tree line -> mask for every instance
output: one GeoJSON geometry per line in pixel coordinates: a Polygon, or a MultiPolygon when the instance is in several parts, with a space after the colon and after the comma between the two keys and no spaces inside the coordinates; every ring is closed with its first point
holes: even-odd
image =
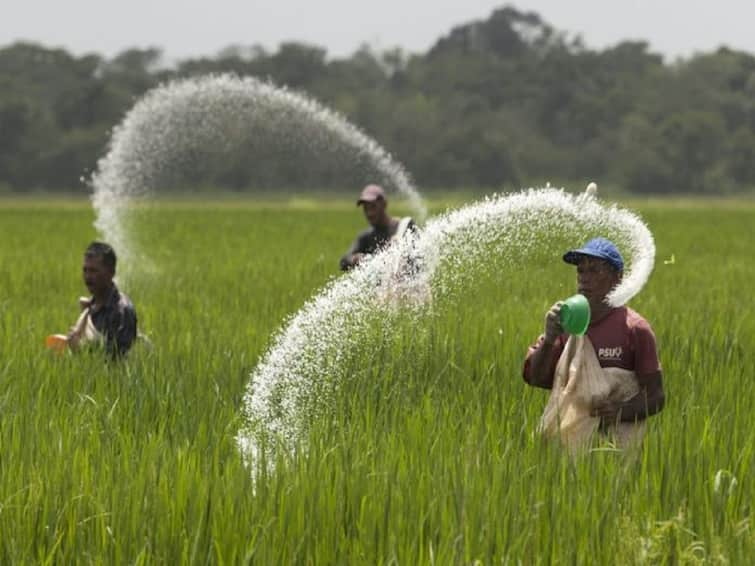
{"type": "MultiPolygon", "coordinates": [[[[458,26],[437,41],[426,53],[409,54],[399,49],[377,51],[365,45],[346,58],[330,58],[322,47],[293,42],[281,44],[274,52],[258,46],[230,46],[214,56],[184,60],[166,68],[159,48],[129,49],[109,59],[93,53],[78,57],[63,50],[22,42],[0,48],[0,191],[87,191],[84,181],[106,151],[110,132],[143,93],[167,80],[227,71],[272,80],[275,84],[304,92],[342,114],[374,138],[408,168],[419,187],[513,189],[549,180],[559,183],[593,178],[635,193],[690,193],[715,195],[752,192],[755,182],[755,55],[726,48],[667,63],[644,42],[628,41],[597,51],[547,24],[538,14],[507,7],[494,11],[487,19],[458,26]]],[[[343,179],[308,162],[317,156],[296,156],[296,167],[313,175],[288,176],[279,164],[230,155],[193,182],[240,190],[255,188],[339,187],[343,179]]]]}

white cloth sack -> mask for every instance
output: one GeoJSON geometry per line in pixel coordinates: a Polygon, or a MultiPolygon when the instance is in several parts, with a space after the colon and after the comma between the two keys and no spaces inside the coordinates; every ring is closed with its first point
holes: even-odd
{"type": "MultiPolygon", "coordinates": [[[[600,424],[600,418],[591,416],[591,409],[607,401],[625,402],[639,393],[639,386],[635,372],[618,368],[601,368],[590,339],[586,336],[572,336],[568,340],[556,368],[551,394],[539,424],[538,431],[547,437],[557,438],[574,454],[590,447],[600,424]]],[[[607,435],[618,447],[625,448],[642,439],[645,431],[645,421],[633,422],[620,422],[610,425],[606,431],[607,435]]]]}
{"type": "Polygon", "coordinates": [[[100,343],[104,341],[104,337],[96,328],[91,320],[90,311],[90,307],[86,307],[82,311],[77,321],[72,328],[70,340],[77,346],[83,346],[90,343],[100,343]]]}

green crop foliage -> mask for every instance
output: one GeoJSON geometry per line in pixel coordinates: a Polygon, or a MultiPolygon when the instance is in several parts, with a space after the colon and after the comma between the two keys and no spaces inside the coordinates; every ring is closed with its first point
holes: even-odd
{"type": "Polygon", "coordinates": [[[665,411],[652,419],[642,449],[630,455],[600,450],[575,460],[532,434],[548,394],[526,386],[520,377],[523,354],[541,330],[544,313],[553,301],[573,293],[574,270],[560,262],[561,243],[545,236],[536,254],[490,265],[464,277],[422,317],[399,312],[375,319],[344,363],[348,371],[297,446],[254,474],[244,463],[236,445],[243,396],[251,372],[284,322],[338,272],[336,262],[364,221],[350,203],[303,206],[277,202],[162,202],[137,214],[136,237],[148,259],[131,271],[124,289],[137,305],[141,328],[153,345],[139,344],[124,363],[108,364],[97,354],[58,357],[43,349],[46,334],[65,331],[77,316],[77,297],[85,292],[79,273],[83,249],[96,235],[87,203],[0,202],[0,564],[751,564],[755,551],[753,466],[755,446],[752,280],[755,276],[752,251],[755,208],[752,204],[634,203],[656,237],[657,267],[643,290],[630,304],[652,322],[660,349],[668,401],[665,411]]]}

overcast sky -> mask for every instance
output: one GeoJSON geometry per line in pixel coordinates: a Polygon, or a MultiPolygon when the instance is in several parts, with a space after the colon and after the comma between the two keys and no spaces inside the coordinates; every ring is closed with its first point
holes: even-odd
{"type": "Polygon", "coordinates": [[[456,25],[489,17],[492,10],[508,3],[523,11],[534,11],[558,30],[581,35],[587,47],[602,48],[626,39],[643,39],[669,60],[703,51],[708,52],[724,45],[755,54],[755,2],[747,0],[492,0],[286,0],[107,0],[0,0],[0,47],[18,40],[32,40],[50,47],[62,47],[78,55],[93,51],[109,57],[129,47],[161,47],[167,59],[174,60],[201,55],[212,56],[226,46],[260,44],[273,51],[281,41],[293,40],[307,42],[326,48],[331,57],[348,55],[365,42],[379,49],[398,47],[410,52],[422,52],[456,25]]]}

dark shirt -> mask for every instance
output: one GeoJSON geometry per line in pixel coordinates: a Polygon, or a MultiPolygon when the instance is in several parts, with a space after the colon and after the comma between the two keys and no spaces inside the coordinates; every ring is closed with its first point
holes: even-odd
{"type": "MultiPolygon", "coordinates": [[[[135,307],[131,301],[125,294],[120,292],[114,284],[105,304],[97,308],[90,307],[90,316],[93,326],[104,336],[106,351],[113,356],[124,355],[131,347],[137,336],[137,317],[135,307]]],[[[95,305],[93,297],[90,304],[95,305]]]]}
{"type": "MultiPolygon", "coordinates": [[[[401,222],[397,221],[392,226],[382,227],[373,227],[362,232],[356,238],[347,252],[340,260],[340,268],[344,271],[351,269],[354,265],[351,260],[351,256],[356,253],[371,254],[375,253],[387,245],[396,233],[401,222]]],[[[410,219],[406,230],[416,231],[416,226],[413,220],[410,219]]]]}

